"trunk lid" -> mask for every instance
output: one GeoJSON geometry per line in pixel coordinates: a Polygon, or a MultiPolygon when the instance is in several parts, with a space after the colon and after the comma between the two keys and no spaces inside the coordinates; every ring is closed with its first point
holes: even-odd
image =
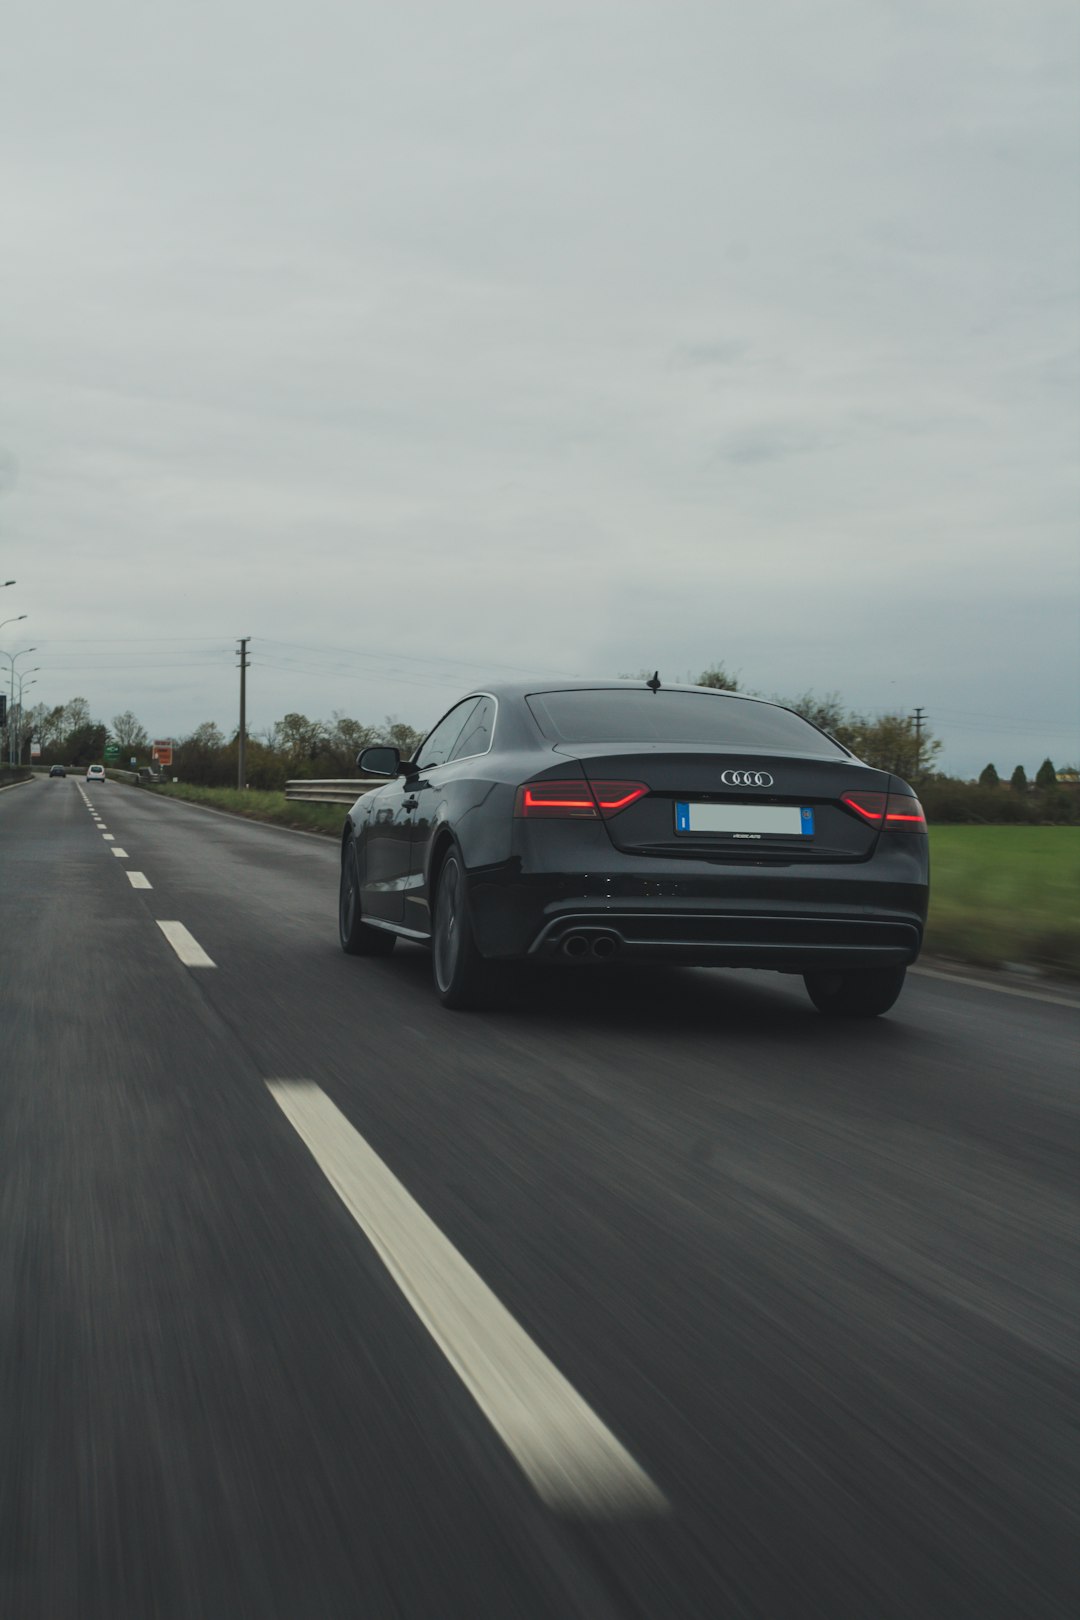
{"type": "Polygon", "coordinates": [[[616,848],[639,855],[737,862],[806,863],[861,860],[871,855],[880,831],[839,802],[848,791],[888,792],[890,775],[854,760],[743,749],[729,752],[697,744],[661,745],[590,744],[578,746],[560,742],[554,753],[577,762],[590,783],[609,781],[643,782],[650,793],[603,822],[616,848]],[[769,807],[812,812],[812,821],[782,815],[754,814],[769,807]],[[795,829],[813,824],[813,833],[775,831],[777,822],[792,822],[795,829]],[[722,822],[726,830],[700,830],[700,824],[722,822]]]}

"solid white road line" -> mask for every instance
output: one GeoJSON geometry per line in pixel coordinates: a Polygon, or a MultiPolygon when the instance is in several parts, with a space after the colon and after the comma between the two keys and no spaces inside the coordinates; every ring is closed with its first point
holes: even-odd
{"type": "Polygon", "coordinates": [[[126,874],[131,885],[134,889],[150,890],[152,885],[142,872],[128,870],[126,874]]]}
{"type": "Polygon", "coordinates": [[[957,983],[995,993],[1067,1007],[1077,1010],[1080,1004],[1075,996],[1061,995],[1046,991],[994,984],[981,979],[932,969],[917,965],[908,970],[913,974],[948,983],[957,983]]]}
{"type": "Polygon", "coordinates": [[[320,1088],[309,1081],[268,1080],[271,1093],[381,1257],[403,1293],[545,1503],[556,1510],[597,1517],[666,1512],[669,1506],[658,1488],[538,1347],[320,1088]]]}
{"type": "Polygon", "coordinates": [[[115,857],[124,858],[128,858],[126,850],[125,850],[116,845],[111,852],[115,857]]]}
{"type": "Polygon", "coordinates": [[[158,921],[158,926],[182,962],[189,967],[208,967],[212,968],[216,965],[183,924],[178,921],[158,921]]]}

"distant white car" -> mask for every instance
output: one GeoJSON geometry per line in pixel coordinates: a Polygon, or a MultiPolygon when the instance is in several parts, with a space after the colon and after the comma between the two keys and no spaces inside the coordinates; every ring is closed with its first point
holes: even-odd
{"type": "Polygon", "coordinates": [[[95,765],[88,766],[85,778],[87,782],[102,782],[106,781],[105,768],[101,765],[95,765]]]}

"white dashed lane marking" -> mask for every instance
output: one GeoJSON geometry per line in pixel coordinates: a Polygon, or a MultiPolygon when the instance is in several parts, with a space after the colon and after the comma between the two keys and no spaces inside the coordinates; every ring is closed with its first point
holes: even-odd
{"type": "Polygon", "coordinates": [[[125,850],[116,845],[111,852],[113,856],[126,859],[128,858],[126,850],[125,850]]]}
{"type": "Polygon", "coordinates": [[[128,870],[126,874],[131,885],[134,889],[149,890],[153,887],[144,874],[140,872],[128,870]]]}
{"type": "Polygon", "coordinates": [[[554,1510],[604,1518],[667,1512],[669,1506],[659,1489],[398,1181],[385,1164],[318,1086],[308,1081],[270,1080],[267,1087],[344,1203],[364,1231],[413,1308],[542,1499],[554,1510]]]}
{"type": "Polygon", "coordinates": [[[183,924],[178,921],[167,921],[157,920],[158,926],[182,962],[189,967],[212,968],[216,965],[183,924]]]}
{"type": "Polygon", "coordinates": [[[105,831],[102,835],[106,841],[114,841],[116,835],[106,832],[105,831]]]}

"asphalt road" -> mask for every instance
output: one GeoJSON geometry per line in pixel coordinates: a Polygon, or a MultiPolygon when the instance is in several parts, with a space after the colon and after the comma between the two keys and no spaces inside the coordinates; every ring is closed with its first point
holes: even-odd
{"type": "Polygon", "coordinates": [[[769,1620],[1040,1620],[1080,1613],[1077,1349],[1078,1011],[1038,1000],[914,976],[893,1015],[868,1025],[836,1026],[816,1015],[797,980],[711,972],[554,976],[519,987],[500,1011],[452,1015],[433,1001],[424,953],[403,947],[387,962],[346,959],[337,947],[335,845],[202,812],[113,784],[91,789],[71,778],[0,793],[0,1615],[5,1620],[189,1617],[554,1620],[754,1616],[769,1620]],[[214,966],[187,966],[159,923],[178,922],[214,966]]]}

